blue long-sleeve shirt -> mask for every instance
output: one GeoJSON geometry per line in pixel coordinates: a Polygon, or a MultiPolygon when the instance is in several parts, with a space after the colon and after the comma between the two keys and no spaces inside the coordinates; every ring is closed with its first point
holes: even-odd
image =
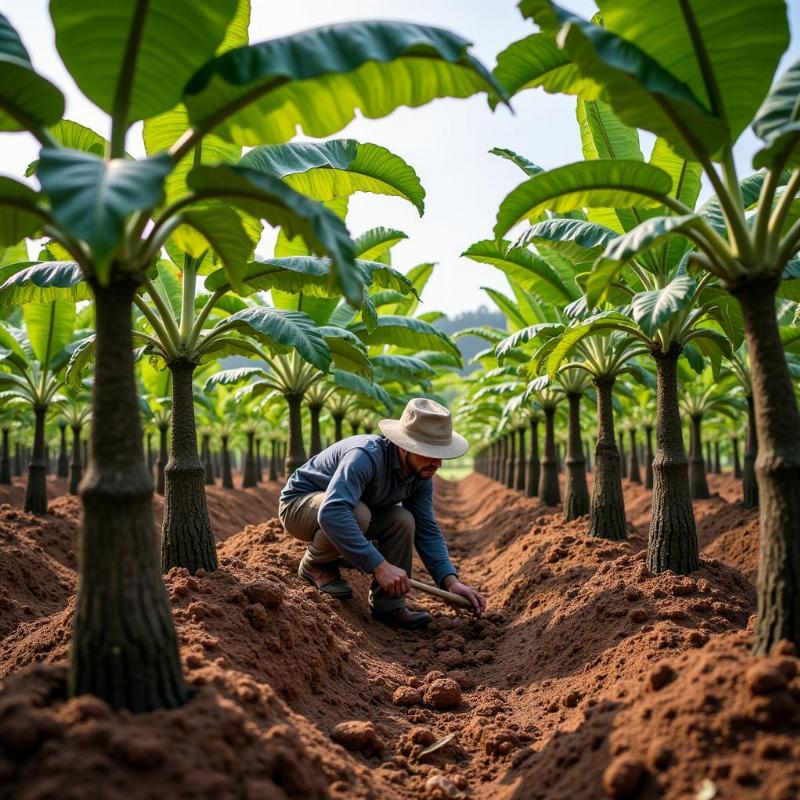
{"type": "Polygon", "coordinates": [[[419,478],[413,474],[405,476],[401,467],[397,447],[382,435],[358,435],[346,438],[323,450],[294,472],[282,490],[280,500],[287,502],[314,492],[326,492],[318,512],[318,522],[337,549],[358,568],[369,573],[385,559],[372,542],[367,539],[358,526],[354,513],[355,506],[360,501],[373,510],[401,503],[415,518],[415,547],[432,578],[439,584],[449,575],[457,573],[450,560],[444,536],[434,517],[432,480],[419,478]]]}

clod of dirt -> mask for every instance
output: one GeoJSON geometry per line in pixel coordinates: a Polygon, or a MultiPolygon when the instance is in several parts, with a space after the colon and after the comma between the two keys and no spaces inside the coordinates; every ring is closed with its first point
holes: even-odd
{"type": "Polygon", "coordinates": [[[373,723],[368,721],[351,720],[340,723],[335,727],[331,734],[331,738],[348,750],[361,752],[364,756],[381,756],[385,749],[385,745],[373,723]]]}
{"type": "Polygon", "coordinates": [[[257,604],[253,604],[248,606],[244,609],[244,613],[251,625],[257,630],[265,630],[269,623],[268,616],[262,604],[257,604]]]}
{"type": "Polygon", "coordinates": [[[484,738],[484,748],[487,754],[491,756],[499,756],[506,755],[517,749],[520,744],[518,737],[513,731],[504,729],[490,731],[484,738]]]}
{"type": "Polygon", "coordinates": [[[785,673],[776,667],[765,664],[758,664],[747,670],[745,677],[747,685],[751,692],[758,695],[767,694],[785,689],[788,683],[787,677],[785,673]]]}
{"type": "Polygon", "coordinates": [[[408,686],[401,686],[396,689],[393,695],[392,701],[395,705],[404,706],[412,706],[422,704],[423,697],[421,689],[408,686]]]}
{"type": "Polygon", "coordinates": [[[453,670],[448,673],[448,676],[457,682],[461,687],[465,691],[472,689],[474,685],[473,681],[465,672],[457,670],[453,670]]]}
{"type": "Polygon", "coordinates": [[[672,681],[675,677],[676,673],[672,666],[665,663],[661,663],[654,668],[648,675],[648,684],[654,691],[658,691],[672,681]]]}
{"type": "Polygon", "coordinates": [[[450,678],[443,677],[435,680],[424,687],[423,699],[426,706],[438,709],[445,709],[452,708],[458,705],[461,699],[461,688],[457,681],[450,678]]]}
{"type": "Polygon", "coordinates": [[[455,667],[459,666],[463,663],[464,657],[458,650],[451,649],[443,652],[439,655],[438,660],[447,667],[455,667]]]}
{"type": "Polygon", "coordinates": [[[453,782],[441,774],[430,776],[426,781],[425,786],[425,795],[432,800],[460,800],[466,796],[453,782]]]}
{"type": "Polygon", "coordinates": [[[627,756],[621,756],[612,761],[603,774],[603,786],[607,795],[618,800],[625,800],[634,796],[645,773],[644,765],[637,759],[627,756]]]}
{"type": "Polygon", "coordinates": [[[277,583],[267,580],[262,580],[246,584],[244,590],[249,600],[253,603],[261,603],[266,609],[273,609],[278,607],[282,604],[284,597],[283,589],[277,583]]]}

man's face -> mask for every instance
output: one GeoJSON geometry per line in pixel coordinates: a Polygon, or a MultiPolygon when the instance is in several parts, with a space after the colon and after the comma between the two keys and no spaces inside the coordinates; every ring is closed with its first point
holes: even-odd
{"type": "Polygon", "coordinates": [[[429,457],[415,454],[407,451],[406,456],[407,464],[413,474],[422,479],[431,479],[436,472],[442,465],[442,459],[429,457]]]}

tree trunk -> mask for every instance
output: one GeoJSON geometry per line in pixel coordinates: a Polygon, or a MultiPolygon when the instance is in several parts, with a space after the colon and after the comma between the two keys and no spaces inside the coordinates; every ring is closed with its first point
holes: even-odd
{"type": "Polygon", "coordinates": [[[714,474],[721,474],[721,460],[720,445],[719,441],[714,441],[714,474]]]}
{"type": "Polygon", "coordinates": [[[14,452],[14,467],[13,471],[15,476],[22,476],[22,457],[21,446],[19,442],[16,442],[14,452]]]}
{"type": "Polygon", "coordinates": [[[612,540],[621,540],[627,538],[627,534],[620,468],[620,457],[615,440],[612,398],[614,378],[596,378],[594,382],[597,389],[598,423],[598,438],[595,450],[594,469],[589,535],[612,540]]]}
{"type": "Polygon", "coordinates": [[[66,426],[60,427],[60,440],[59,453],[57,467],[57,478],[67,478],[69,475],[69,466],[67,442],[66,430],[66,426]]]}
{"type": "Polygon", "coordinates": [[[530,453],[526,478],[526,496],[531,497],[538,496],[538,491],[541,467],[540,462],[538,430],[539,418],[531,418],[529,424],[531,436],[530,453]]]}
{"type": "Polygon", "coordinates": [[[538,491],[538,495],[543,504],[549,506],[556,506],[561,502],[554,428],[555,408],[545,408],[545,447],[544,456],[541,462],[540,480],[538,491]]]}
{"type": "Polygon", "coordinates": [[[647,552],[647,565],[651,572],[658,573],[670,570],[680,574],[686,574],[699,568],[698,543],[689,486],[688,464],[684,449],[678,402],[677,361],[682,349],[676,342],[665,355],[659,348],[653,350],[657,371],[656,453],[653,465],[654,477],[653,498],[647,552]]]}
{"type": "Polygon", "coordinates": [[[618,446],[619,460],[620,474],[621,478],[628,478],[627,465],[627,461],[624,443],[624,437],[622,431],[618,435],[618,446]]]}
{"type": "Polygon", "coordinates": [[[564,519],[569,521],[585,515],[589,513],[590,503],[586,477],[585,461],[580,426],[580,409],[581,395],[572,393],[567,395],[569,404],[568,435],[566,460],[567,472],[564,503],[564,519]]]}
{"type": "Polygon", "coordinates": [[[350,422],[351,430],[351,436],[359,435],[360,430],[359,427],[358,423],[354,423],[350,422]]]}
{"type": "Polygon", "coordinates": [[[215,485],[211,453],[210,450],[210,435],[206,433],[201,435],[202,443],[202,449],[201,458],[204,468],[205,485],[215,485]]]}
{"type": "Polygon", "coordinates": [[[263,468],[261,454],[261,437],[255,437],[255,457],[256,467],[255,476],[257,485],[263,481],[263,468]]]}
{"type": "Polygon", "coordinates": [[[654,484],[653,465],[654,456],[652,448],[652,435],[653,431],[652,427],[646,427],[645,430],[646,435],[645,464],[645,489],[652,489],[654,484]]]}
{"type": "Polygon", "coordinates": [[[104,288],[94,285],[96,331],[93,403],[92,456],[80,488],[83,502],[83,524],[79,545],[79,581],[70,655],[69,694],[73,696],[89,693],[97,695],[113,707],[139,712],[180,706],[189,696],[182,674],[174,624],[159,568],[152,505],[153,484],[144,462],[137,391],[133,370],[131,304],[136,285],[132,282],[104,288]]]}
{"type": "Polygon", "coordinates": [[[242,479],[242,488],[249,488],[256,485],[256,465],[254,449],[254,442],[255,432],[247,432],[247,448],[242,479]]]}
{"type": "Polygon", "coordinates": [[[310,458],[316,455],[323,450],[321,436],[320,421],[321,407],[316,405],[309,406],[310,418],[310,458]]]}
{"type": "Polygon", "coordinates": [[[277,455],[277,442],[274,438],[271,442],[270,464],[269,473],[269,481],[274,482],[278,480],[277,467],[278,462],[277,455]]]}
{"type": "Polygon", "coordinates": [[[183,358],[168,364],[172,374],[173,394],[170,457],[165,470],[165,496],[161,551],[162,569],[166,573],[171,567],[186,567],[193,575],[199,568],[212,573],[217,567],[216,546],[207,509],[205,489],[205,469],[198,453],[195,421],[192,377],[196,365],[183,358]]]}
{"type": "Polygon", "coordinates": [[[758,578],[758,617],[755,650],[759,654],[768,653],[779,640],[786,639],[800,646],[800,417],[775,315],[776,281],[753,281],[734,293],[742,308],[751,371],[758,450],[755,466],[758,486],[760,515],[760,554],[758,578]]]}
{"type": "Polygon", "coordinates": [[[222,484],[223,488],[230,489],[234,489],[232,474],[230,453],[228,444],[229,440],[228,435],[221,435],[222,455],[222,484]]]}
{"type": "Polygon", "coordinates": [[[703,453],[701,425],[702,421],[702,415],[691,416],[691,450],[689,472],[690,490],[692,499],[706,499],[710,497],[706,477],[705,461],[703,453]]]}
{"type": "Polygon", "coordinates": [[[521,492],[525,492],[525,487],[526,477],[525,472],[526,464],[525,427],[519,427],[518,432],[519,442],[517,459],[515,467],[515,488],[521,492]]]}
{"type": "Polygon", "coordinates": [[[739,441],[738,437],[732,437],[731,443],[732,445],[733,467],[733,473],[735,479],[742,479],[742,468],[739,449],[739,441]]]}
{"type": "Polygon", "coordinates": [[[152,434],[149,430],[146,434],[146,462],[148,470],[152,473],[153,467],[155,461],[155,457],[152,446],[152,434]]]}
{"type": "Polygon", "coordinates": [[[516,445],[514,430],[512,430],[506,436],[509,445],[508,449],[508,453],[506,461],[505,484],[507,488],[513,489],[515,485],[516,445]]]}
{"type": "Polygon", "coordinates": [[[335,431],[334,436],[335,441],[341,441],[343,437],[343,415],[332,415],[332,419],[333,417],[335,431]]]}
{"type": "Polygon", "coordinates": [[[2,456],[0,459],[0,484],[4,484],[8,485],[12,484],[11,467],[9,440],[9,436],[10,432],[8,428],[2,428],[2,456]]]}
{"type": "Polygon", "coordinates": [[[69,490],[70,494],[77,495],[79,492],[79,485],[82,478],[83,471],[81,457],[81,425],[71,427],[73,437],[72,446],[72,454],[70,466],[70,486],[69,490]]]}
{"type": "Polygon", "coordinates": [[[758,453],[758,436],[756,428],[756,420],[754,404],[752,396],[747,396],[748,408],[748,429],[745,447],[744,464],[742,478],[742,487],[743,495],[742,504],[744,508],[757,508],[759,504],[759,492],[755,469],[755,465],[758,453]]]}
{"type": "MultiPolygon", "coordinates": [[[[307,461],[303,440],[302,425],[302,407],[303,395],[286,395],[289,412],[289,428],[286,446],[286,458],[284,464],[284,470],[287,480],[295,470],[307,461]]],[[[356,425],[354,427],[354,436],[357,432],[356,425]]]]}
{"type": "Polygon", "coordinates": [[[713,472],[712,447],[711,442],[707,442],[706,445],[706,474],[713,472]]]}
{"type": "Polygon", "coordinates": [[[633,483],[638,484],[642,483],[639,464],[638,450],[637,446],[635,429],[631,428],[629,432],[630,440],[630,450],[628,458],[628,469],[627,469],[629,480],[633,483]]]}
{"type": "Polygon", "coordinates": [[[496,480],[500,483],[505,483],[506,458],[507,446],[507,441],[505,436],[502,436],[498,441],[499,445],[499,449],[496,480]]]}
{"type": "Polygon", "coordinates": [[[165,493],[165,469],[168,459],[168,450],[167,446],[168,432],[168,424],[161,424],[159,427],[159,454],[156,465],[157,475],[156,490],[158,494],[163,496],[165,493]]]}
{"type": "Polygon", "coordinates": [[[47,491],[46,478],[47,470],[44,439],[46,407],[40,406],[34,406],[35,421],[34,445],[32,458],[28,466],[28,479],[23,510],[37,514],[47,514],[47,491]]]}

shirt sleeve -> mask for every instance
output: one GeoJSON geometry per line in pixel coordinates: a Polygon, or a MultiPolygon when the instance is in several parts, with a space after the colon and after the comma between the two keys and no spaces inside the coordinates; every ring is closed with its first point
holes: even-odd
{"type": "Polygon", "coordinates": [[[365,537],[357,522],[354,511],[356,505],[359,501],[367,484],[375,477],[376,465],[368,453],[361,449],[353,449],[343,457],[331,479],[318,512],[318,523],[333,544],[342,555],[365,573],[370,572],[385,559],[374,545],[365,537]]]}
{"type": "Polygon", "coordinates": [[[433,507],[433,480],[422,480],[418,489],[403,502],[403,506],[412,514],[415,520],[415,546],[426,568],[436,583],[441,586],[443,580],[449,575],[457,575],[457,572],[450,560],[445,538],[434,516],[433,507]]]}

